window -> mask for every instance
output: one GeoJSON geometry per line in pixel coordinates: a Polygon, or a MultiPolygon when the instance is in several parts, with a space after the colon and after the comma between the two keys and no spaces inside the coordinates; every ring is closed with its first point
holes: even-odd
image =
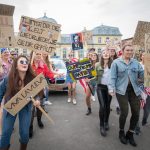
{"type": "Polygon", "coordinates": [[[109,43],[110,40],[109,37],[106,37],[106,43],[109,43]]]}
{"type": "Polygon", "coordinates": [[[67,54],[66,53],[66,48],[63,48],[63,59],[66,59],[67,54]]]}
{"type": "Polygon", "coordinates": [[[98,43],[102,43],[101,38],[102,37],[98,37],[98,43]]]}

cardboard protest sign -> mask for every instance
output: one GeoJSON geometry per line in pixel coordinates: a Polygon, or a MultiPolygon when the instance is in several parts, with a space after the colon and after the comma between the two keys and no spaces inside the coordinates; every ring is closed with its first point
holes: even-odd
{"type": "Polygon", "coordinates": [[[144,48],[145,42],[145,35],[146,33],[150,33],[150,22],[140,21],[139,20],[134,36],[133,41],[133,45],[139,45],[139,46],[144,48]]]}
{"type": "Polygon", "coordinates": [[[82,33],[74,33],[76,34],[71,34],[72,50],[76,50],[83,49],[83,40],[82,33]]]}
{"type": "Polygon", "coordinates": [[[66,63],[67,70],[70,74],[71,78],[74,80],[78,80],[84,78],[89,78],[94,77],[96,76],[96,72],[93,67],[90,61],[88,60],[90,59],[84,59],[78,62],[72,63],[66,63]]]}
{"type": "MultiPolygon", "coordinates": [[[[150,54],[150,32],[149,34],[145,34],[145,52],[146,54],[150,54]]],[[[150,65],[150,64],[149,63],[149,65],[150,65]]]]}
{"type": "Polygon", "coordinates": [[[4,105],[4,107],[8,112],[14,116],[26,105],[30,102],[30,99],[28,99],[32,96],[33,97],[37,95],[44,87],[48,86],[47,83],[47,82],[44,76],[42,75],[44,74],[41,74],[39,75],[35,78],[22,89],[14,96],[4,105]]]}
{"type": "Polygon", "coordinates": [[[19,29],[19,31],[16,44],[18,45],[16,46],[23,48],[36,51],[37,50],[45,51],[49,53],[53,53],[54,52],[56,48],[56,44],[58,37],[60,33],[60,25],[58,24],[56,24],[31,18],[24,16],[22,16],[21,19],[19,29]]]}
{"type": "Polygon", "coordinates": [[[13,15],[15,7],[13,6],[8,5],[0,4],[0,48],[7,48],[14,47],[15,43],[14,33],[13,20],[13,15]]]}
{"type": "Polygon", "coordinates": [[[93,43],[92,42],[92,37],[93,35],[91,31],[87,31],[83,32],[83,39],[84,43],[89,44],[93,43]]]}
{"type": "Polygon", "coordinates": [[[150,87],[150,54],[146,54],[144,57],[144,87],[150,87]]]}

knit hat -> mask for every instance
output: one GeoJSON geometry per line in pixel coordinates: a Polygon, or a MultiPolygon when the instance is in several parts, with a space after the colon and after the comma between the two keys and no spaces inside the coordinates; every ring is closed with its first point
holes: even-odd
{"type": "Polygon", "coordinates": [[[1,54],[8,49],[4,48],[1,48],[0,52],[1,50],[1,54]]]}

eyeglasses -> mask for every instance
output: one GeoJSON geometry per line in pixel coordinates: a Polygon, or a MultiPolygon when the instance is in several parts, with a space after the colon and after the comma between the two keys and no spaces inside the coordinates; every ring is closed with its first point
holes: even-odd
{"type": "Polygon", "coordinates": [[[28,65],[29,64],[27,60],[20,60],[19,63],[23,65],[28,65]]]}
{"type": "Polygon", "coordinates": [[[72,57],[74,55],[69,55],[69,57],[72,57]]]}

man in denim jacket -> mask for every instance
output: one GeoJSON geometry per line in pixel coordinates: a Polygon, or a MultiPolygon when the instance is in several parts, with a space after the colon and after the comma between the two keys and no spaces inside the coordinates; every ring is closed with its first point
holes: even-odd
{"type": "Polygon", "coordinates": [[[121,112],[119,120],[119,128],[120,126],[119,137],[121,143],[126,144],[129,140],[129,142],[132,146],[136,146],[137,145],[134,140],[133,135],[135,128],[139,118],[140,106],[139,95],[140,97],[139,80],[142,81],[144,80],[144,71],[140,64],[137,60],[133,59],[133,49],[132,45],[128,44],[127,44],[122,47],[123,56],[115,60],[114,61],[111,66],[111,74],[109,86],[109,91],[110,95],[114,96],[116,94],[118,101],[120,106],[121,112]],[[131,116],[129,129],[125,136],[125,134],[124,129],[128,112],[128,103],[130,104],[132,116],[131,116]]]}

